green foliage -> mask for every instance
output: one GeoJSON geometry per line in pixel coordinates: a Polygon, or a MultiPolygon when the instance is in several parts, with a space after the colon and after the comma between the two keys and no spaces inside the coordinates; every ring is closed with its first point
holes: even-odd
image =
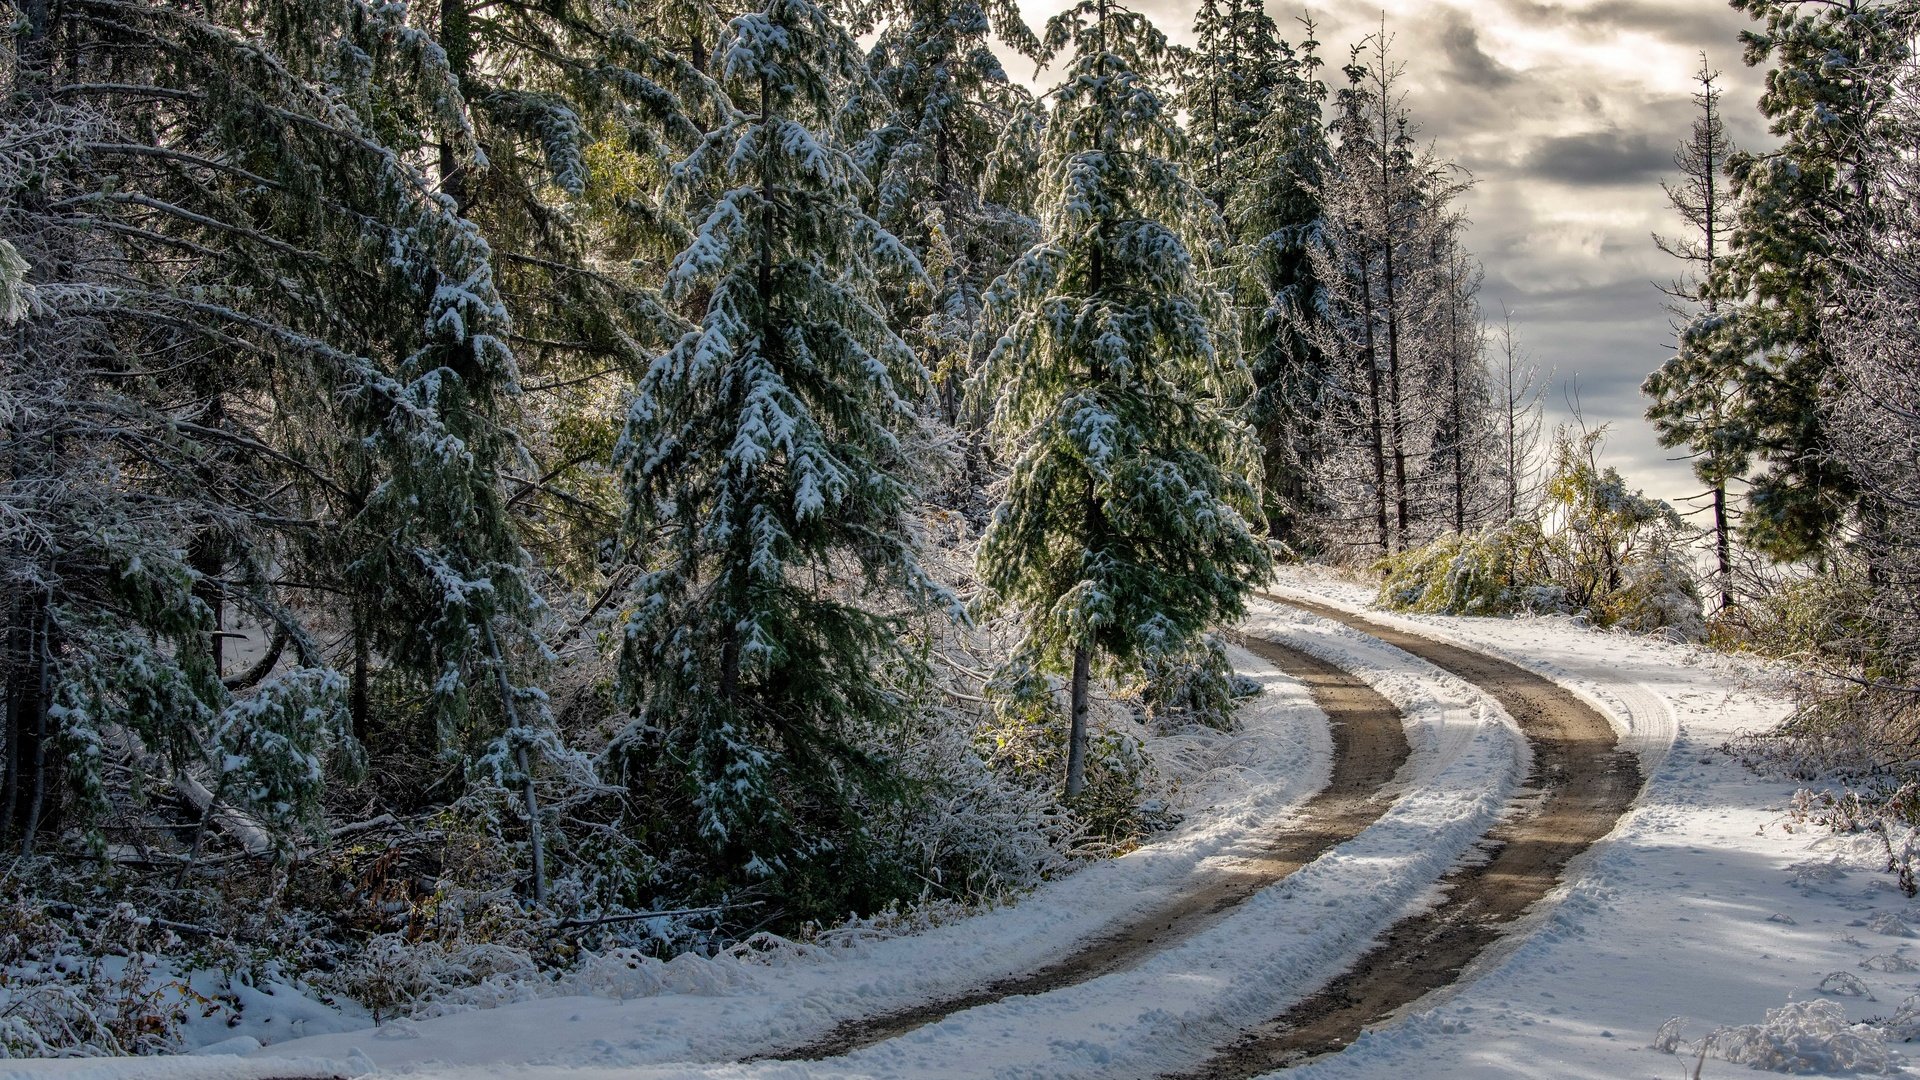
{"type": "Polygon", "coordinates": [[[1723,306],[1688,327],[1673,368],[1650,379],[1651,414],[1666,440],[1700,446],[1711,477],[1743,475],[1755,467],[1741,529],[1755,548],[1783,561],[1822,557],[1836,538],[1835,527],[1856,504],[1859,486],[1834,455],[1822,401],[1834,361],[1824,323],[1835,310],[1844,272],[1833,247],[1837,239],[1870,222],[1871,156],[1891,93],[1893,75],[1909,52],[1912,5],[1904,0],[1830,4],[1794,0],[1732,0],[1760,25],[1741,34],[1749,66],[1770,65],[1760,106],[1781,146],[1769,153],[1738,153],[1731,162],[1732,193],[1738,206],[1729,253],[1705,288],[1723,306]]]}
{"type": "Polygon", "coordinates": [[[1559,610],[1565,601],[1564,589],[1550,583],[1546,540],[1537,521],[1516,520],[1472,534],[1446,533],[1428,545],[1397,553],[1377,565],[1384,578],[1376,602],[1393,610],[1460,615],[1496,616],[1526,610],[1559,610]]]}
{"type": "Polygon", "coordinates": [[[1225,215],[1233,225],[1225,258],[1230,270],[1228,289],[1237,309],[1241,348],[1254,384],[1247,415],[1259,438],[1264,465],[1265,516],[1275,538],[1297,549],[1308,544],[1308,531],[1300,525],[1317,511],[1309,480],[1316,465],[1315,433],[1331,378],[1328,361],[1312,332],[1323,298],[1311,255],[1324,213],[1318,190],[1332,157],[1321,115],[1328,91],[1319,74],[1321,63],[1312,25],[1306,24],[1306,39],[1298,47],[1279,41],[1260,72],[1273,86],[1258,98],[1257,125],[1252,137],[1234,143],[1229,169],[1236,181],[1226,186],[1225,215]]]}
{"type": "Polygon", "coordinates": [[[657,826],[662,843],[692,853],[714,887],[753,887],[779,893],[795,915],[842,911],[892,891],[855,804],[859,794],[886,788],[890,769],[861,749],[860,734],[893,726],[915,703],[924,667],[912,644],[913,615],[945,602],[945,593],[921,568],[909,521],[922,462],[912,402],[929,375],[881,312],[882,280],[920,276],[914,255],[860,207],[866,178],[846,146],[871,90],[858,45],[827,10],[804,0],[772,0],[764,10],[734,20],[720,50],[734,107],[723,124],[675,166],[676,190],[700,230],[666,272],[665,298],[691,311],[688,329],[652,361],[636,389],[616,455],[626,491],[625,545],[635,570],[621,643],[621,691],[637,716],[615,751],[630,785],[668,787],[678,794],[657,826]]]}
{"type": "MultiPolygon", "coordinates": [[[[1159,777],[1138,739],[1120,730],[1104,729],[1090,734],[1086,764],[1086,787],[1077,795],[1062,799],[1059,804],[1071,817],[1075,849],[1081,855],[1111,854],[1132,848],[1146,835],[1170,824],[1164,805],[1151,795],[1159,777]]],[[[1056,692],[1045,680],[1019,688],[1002,687],[996,695],[998,706],[979,734],[982,753],[989,766],[1022,785],[1057,792],[1057,779],[1065,769],[1068,749],[1067,728],[1056,692]]]]}
{"type": "Polygon", "coordinates": [[[1208,314],[1216,299],[1198,282],[1184,237],[1211,221],[1211,207],[1174,163],[1181,140],[1158,82],[1170,60],[1165,39],[1143,16],[1102,0],[1086,0],[1048,23],[1049,50],[1075,49],[1048,126],[1043,163],[1043,240],[1020,257],[988,292],[989,324],[998,333],[975,389],[993,400],[993,431],[1013,461],[1009,485],[981,543],[982,581],[1022,620],[1031,656],[1048,670],[1064,670],[1075,649],[1094,649],[1126,664],[1151,651],[1179,650],[1209,625],[1239,615],[1243,596],[1271,564],[1251,521],[1258,519],[1257,465],[1248,431],[1229,408],[1245,386],[1245,370],[1218,354],[1208,314]]]}
{"type": "Polygon", "coordinates": [[[1235,721],[1234,711],[1241,699],[1249,694],[1249,686],[1235,675],[1223,642],[1211,634],[1203,634],[1185,650],[1152,652],[1143,657],[1139,698],[1149,720],[1165,729],[1196,723],[1222,730],[1231,730],[1235,721]]]}
{"type": "Polygon", "coordinates": [[[1556,437],[1542,520],[1518,519],[1471,536],[1447,533],[1428,545],[1400,553],[1377,564],[1385,577],[1376,602],[1393,609],[1447,614],[1492,616],[1524,611],[1582,612],[1596,623],[1642,633],[1664,632],[1685,640],[1701,640],[1707,633],[1697,579],[1685,548],[1685,525],[1669,505],[1630,489],[1615,468],[1598,464],[1605,428],[1577,434],[1564,428],[1556,437]]]}

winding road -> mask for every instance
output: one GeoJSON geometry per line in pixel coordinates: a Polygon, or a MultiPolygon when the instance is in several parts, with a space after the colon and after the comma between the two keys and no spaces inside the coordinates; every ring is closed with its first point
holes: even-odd
{"type": "MultiPolygon", "coordinates": [[[[834,1026],[789,1022],[785,1038],[769,1029],[759,1052],[741,1059],[744,1045],[676,1065],[639,1066],[633,1076],[877,1077],[917,1073],[915,1062],[938,1061],[947,1076],[1000,1075],[1043,1047],[1024,1048],[1044,1030],[1070,1043],[1076,1030],[1032,1026],[1037,1015],[1086,1026],[1107,1006],[1076,1002],[1120,1002],[1141,1048],[1087,1061],[1066,1060],[1065,1075],[1171,1080],[1242,1080],[1331,1053],[1459,981],[1563,881],[1573,861],[1613,830],[1643,789],[1641,758],[1624,747],[1609,717],[1564,687],[1504,659],[1302,597],[1262,594],[1261,600],[1312,617],[1264,639],[1249,631],[1239,644],[1303,686],[1328,721],[1332,755],[1328,784],[1256,837],[1253,855],[1200,875],[1156,908],[1031,955],[1055,957],[1019,973],[968,986],[956,979],[946,993],[907,1007],[882,1007],[834,1026]],[[1509,759],[1513,770],[1487,791],[1481,816],[1432,853],[1402,894],[1339,936],[1320,934],[1310,913],[1280,889],[1307,888],[1308,880],[1362,881],[1376,855],[1352,854],[1425,820],[1405,807],[1458,789],[1445,771],[1477,731],[1500,733],[1476,751],[1479,770],[1509,759]],[[1154,1012],[1160,978],[1227,984],[1204,970],[1229,920],[1300,919],[1303,937],[1322,953],[1310,966],[1276,969],[1216,998],[1240,1005],[1154,1012]],[[979,1061],[925,1056],[956,1038],[957,1043],[1021,1055],[979,1061]],[[1349,630],[1373,640],[1321,649],[1321,636],[1349,630]],[[1439,899],[1420,907],[1421,890],[1436,882],[1439,899]],[[1528,752],[1525,781],[1518,780],[1521,737],[1528,752]],[[1519,728],[1518,737],[1499,719],[1488,698],[1519,728]]],[[[1051,1070],[1023,1064],[1017,1075],[1052,1075],[1051,1070]]],[[[1410,843],[1421,847],[1429,834],[1416,825],[1410,843]]]]}
{"type": "MultiPolygon", "coordinates": [[[[1513,718],[1531,747],[1531,772],[1497,823],[1440,883],[1444,900],[1392,925],[1342,972],[1274,1018],[1241,1033],[1192,1069],[1161,1075],[1168,1080],[1243,1080],[1342,1049],[1364,1030],[1450,984],[1559,883],[1569,863],[1608,832],[1637,796],[1643,781],[1636,755],[1624,750],[1608,717],[1566,689],[1505,659],[1403,630],[1332,606],[1264,593],[1260,598],[1344,625],[1426,661],[1484,691],[1513,718]]],[[[1043,994],[1130,968],[1215,924],[1234,907],[1368,829],[1388,809],[1409,754],[1398,709],[1357,676],[1288,645],[1247,635],[1240,644],[1304,684],[1332,724],[1335,760],[1332,781],[1274,834],[1261,856],[1244,867],[1199,881],[1160,910],[1087,940],[1071,956],[1024,974],[908,1009],[846,1023],[820,1039],[763,1058],[820,1062],[894,1038],[954,1014],[1012,997],[1043,994]]]]}
{"type": "Polygon", "coordinates": [[[1609,719],[1568,690],[1509,661],[1398,629],[1327,605],[1263,593],[1266,598],[1354,628],[1460,676],[1489,693],[1519,724],[1534,751],[1530,778],[1504,818],[1478,845],[1488,856],[1457,868],[1441,881],[1447,898],[1434,908],[1398,922],[1347,971],[1276,1018],[1247,1033],[1193,1070],[1163,1075],[1189,1080],[1238,1080],[1261,1075],[1345,1047],[1365,1029],[1451,983],[1531,907],[1553,889],[1572,860],[1610,832],[1640,792],[1644,782],[1636,756],[1621,749],[1609,719]]]}
{"type": "Polygon", "coordinates": [[[796,1048],[762,1056],[778,1060],[823,1060],[898,1036],[955,1013],[1011,997],[1044,993],[1122,970],[1213,925],[1231,909],[1365,830],[1391,806],[1396,778],[1411,755],[1399,710],[1364,681],[1321,659],[1277,642],[1248,637],[1239,644],[1306,686],[1315,703],[1328,718],[1333,744],[1333,770],[1328,784],[1287,821],[1277,826],[1264,848],[1244,865],[1198,881],[1160,909],[1088,940],[1070,956],[1028,973],[909,1009],[846,1023],[823,1037],[796,1048]]]}

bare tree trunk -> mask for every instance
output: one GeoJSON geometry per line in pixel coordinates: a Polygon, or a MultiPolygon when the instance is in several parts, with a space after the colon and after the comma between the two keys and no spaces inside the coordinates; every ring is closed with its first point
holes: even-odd
{"type": "Polygon", "coordinates": [[[1079,795],[1085,788],[1085,761],[1088,738],[1087,730],[1091,655],[1090,646],[1081,643],[1074,649],[1071,688],[1071,712],[1065,792],[1069,798],[1079,795]]]}
{"type": "Polygon", "coordinates": [[[1713,511],[1717,570],[1719,579],[1720,609],[1725,610],[1733,606],[1731,579],[1732,574],[1727,491],[1724,481],[1717,481],[1713,489],[1713,511]]]}
{"type": "Polygon", "coordinates": [[[1363,266],[1361,276],[1361,292],[1364,299],[1363,321],[1369,396],[1371,447],[1373,462],[1377,541],[1383,556],[1391,554],[1387,493],[1383,391],[1375,337],[1370,275],[1363,266]]]}

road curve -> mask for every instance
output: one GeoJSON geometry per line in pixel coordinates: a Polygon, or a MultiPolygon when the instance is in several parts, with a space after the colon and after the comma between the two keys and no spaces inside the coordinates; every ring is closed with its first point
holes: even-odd
{"type": "Polygon", "coordinates": [[[1398,629],[1327,605],[1263,593],[1261,597],[1355,628],[1457,675],[1491,695],[1518,723],[1533,749],[1531,775],[1502,820],[1478,845],[1486,858],[1470,860],[1441,879],[1445,899],[1434,908],[1395,923],[1351,968],[1314,994],[1220,1050],[1194,1070],[1164,1074],[1165,1080],[1244,1080],[1343,1049],[1365,1029],[1453,981],[1520,916],[1556,886],[1569,862],[1611,831],[1641,790],[1643,779],[1637,756],[1620,749],[1617,733],[1604,715],[1563,687],[1505,660],[1398,629]]]}
{"type": "Polygon", "coordinates": [[[1365,682],[1336,666],[1292,648],[1254,637],[1238,643],[1306,686],[1315,704],[1328,716],[1333,745],[1332,775],[1327,785],[1274,830],[1257,855],[1242,866],[1204,878],[1159,909],[1088,940],[1071,955],[1039,969],[907,1009],[851,1021],[804,1045],[758,1056],[761,1060],[822,1060],[890,1039],[955,1013],[1011,997],[1044,993],[1121,971],[1216,924],[1237,905],[1365,830],[1391,806],[1396,777],[1411,754],[1399,710],[1365,682]]]}

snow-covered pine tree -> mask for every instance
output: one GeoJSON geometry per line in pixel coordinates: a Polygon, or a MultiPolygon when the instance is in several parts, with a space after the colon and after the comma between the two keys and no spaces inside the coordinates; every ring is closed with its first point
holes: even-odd
{"type": "Polygon", "coordinates": [[[1467,221],[1456,214],[1437,238],[1441,247],[1434,253],[1443,268],[1436,282],[1440,291],[1421,332],[1433,339],[1432,355],[1435,367],[1428,379],[1439,397],[1427,469],[1438,505],[1434,508],[1447,528],[1460,536],[1488,522],[1494,502],[1490,464],[1496,432],[1493,388],[1485,362],[1486,334],[1477,297],[1485,272],[1460,243],[1467,221]]]}
{"type": "Polygon", "coordinates": [[[1873,203],[1872,153],[1894,81],[1910,54],[1913,5],[1906,0],[1732,0],[1760,25],[1742,34],[1748,65],[1772,64],[1759,105],[1780,145],[1765,153],[1736,153],[1729,164],[1735,219],[1721,268],[1724,304],[1711,337],[1696,347],[1741,358],[1739,395],[1730,398],[1720,448],[1730,475],[1752,473],[1740,527],[1752,547],[1780,560],[1819,558],[1851,510],[1860,510],[1857,485],[1830,447],[1822,404],[1832,359],[1821,329],[1845,277],[1832,249],[1834,237],[1872,225],[1873,203]]]}
{"type": "Polygon", "coordinates": [[[1433,317],[1449,294],[1445,234],[1450,228],[1451,204],[1464,187],[1429,147],[1420,147],[1399,86],[1402,75],[1384,30],[1354,49],[1346,69],[1347,85],[1337,93],[1336,146],[1318,192],[1324,216],[1311,257],[1325,303],[1302,328],[1329,358],[1337,383],[1323,416],[1320,482],[1329,506],[1322,534],[1336,547],[1369,545],[1385,556],[1422,542],[1431,514],[1417,467],[1430,447],[1441,398],[1430,383],[1440,368],[1434,358],[1446,335],[1435,331],[1433,317]]]}
{"type": "Polygon", "coordinates": [[[1272,81],[1254,136],[1236,146],[1230,169],[1235,181],[1226,190],[1231,293],[1239,310],[1240,345],[1256,386],[1248,415],[1259,436],[1265,465],[1265,516],[1275,538],[1296,549],[1308,541],[1299,521],[1316,510],[1308,482],[1317,462],[1316,442],[1322,405],[1330,380],[1326,357],[1307,329],[1320,311],[1320,291],[1309,252],[1318,237],[1322,213],[1318,194],[1330,157],[1322,111],[1327,96],[1313,23],[1303,20],[1304,39],[1297,47],[1280,41],[1267,75],[1272,81]]]}
{"type": "Polygon", "coordinates": [[[1216,302],[1199,283],[1185,237],[1212,225],[1213,206],[1180,170],[1181,139],[1162,86],[1171,56],[1165,37],[1145,16],[1110,0],[1083,0],[1049,21],[1044,38],[1049,55],[1072,51],[1049,118],[1042,165],[1042,238],[988,290],[988,331],[996,337],[975,388],[993,399],[993,430],[1013,465],[1003,501],[994,513],[979,554],[982,577],[999,602],[1018,614],[1026,632],[1017,666],[1068,674],[1072,690],[1066,792],[1076,796],[1083,787],[1090,679],[1097,656],[1121,666],[1138,664],[1144,654],[1180,651],[1210,625],[1239,615],[1244,596],[1269,570],[1270,558],[1252,523],[1258,516],[1258,464],[1250,432],[1229,406],[1246,388],[1246,370],[1217,352],[1207,312],[1216,302]]]}
{"type": "Polygon", "coordinates": [[[516,520],[539,562],[580,593],[606,589],[603,539],[617,528],[619,496],[608,462],[620,426],[619,391],[638,380],[654,352],[677,336],[681,325],[656,299],[667,263],[689,238],[688,226],[660,202],[671,161],[719,121],[727,105],[703,67],[725,20],[701,0],[547,0],[538,4],[498,4],[467,0],[434,0],[416,13],[444,52],[470,135],[430,114],[418,117],[438,185],[487,239],[512,322],[511,339],[528,394],[521,440],[531,460],[509,481],[516,520]],[[465,161],[458,149],[464,138],[482,149],[484,158],[465,161]]]}
{"type": "Polygon", "coordinates": [[[985,287],[1012,258],[1032,242],[1037,228],[1027,211],[998,201],[996,163],[1010,149],[1002,144],[1028,136],[1032,127],[1023,120],[1037,108],[1026,90],[1011,81],[991,46],[996,39],[1019,56],[1035,57],[1040,44],[1009,0],[865,0],[854,6],[854,32],[876,34],[868,62],[887,103],[887,117],[867,141],[876,220],[916,252],[932,285],[932,294],[899,296],[890,304],[896,325],[913,325],[910,343],[935,375],[947,424],[961,424],[960,395],[974,362],[971,347],[985,287]]]}
{"type": "Polygon", "coordinates": [[[807,0],[769,0],[763,9],[733,18],[719,43],[717,74],[736,104],[723,123],[675,167],[674,181],[699,232],[667,273],[666,299],[690,312],[695,325],[652,363],[635,394],[618,452],[628,495],[626,543],[637,568],[623,643],[622,687],[637,716],[617,746],[633,784],[678,793],[685,811],[647,825],[668,849],[694,853],[699,876],[718,888],[757,886],[786,896],[790,915],[842,912],[874,899],[874,884],[854,797],[886,775],[857,745],[861,732],[898,722],[917,676],[908,620],[947,598],[920,568],[908,519],[916,500],[915,400],[928,374],[879,309],[882,279],[921,273],[912,253],[861,208],[865,178],[844,137],[874,93],[858,43],[827,10],[807,0]]]}
{"type": "Polygon", "coordinates": [[[1196,43],[1182,68],[1174,73],[1180,87],[1175,104],[1187,115],[1188,159],[1196,182],[1220,210],[1225,208],[1232,193],[1247,181],[1238,171],[1244,153],[1260,139],[1262,125],[1293,87],[1287,80],[1293,75],[1290,53],[1259,0],[1201,0],[1193,26],[1196,43]]]}
{"type": "MultiPolygon", "coordinates": [[[[45,794],[53,802],[98,791],[98,770],[113,756],[141,771],[156,759],[223,778],[213,786],[265,817],[309,819],[325,777],[316,754],[345,685],[336,672],[367,656],[422,689],[445,728],[480,746],[504,732],[521,747],[541,739],[538,700],[505,676],[508,663],[540,652],[526,630],[535,604],[501,482],[515,451],[507,422],[518,379],[488,245],[418,167],[418,145],[389,141],[422,114],[456,134],[463,160],[479,162],[439,47],[398,8],[328,0],[293,5],[236,2],[194,5],[81,1],[34,9],[19,70],[21,115],[80,129],[79,150],[18,173],[7,203],[35,302],[13,329],[34,350],[65,350],[63,391],[114,433],[97,448],[117,498],[178,522],[141,539],[185,558],[153,559],[126,548],[46,554],[54,589],[36,619],[9,614],[9,635],[29,643],[7,670],[11,760],[46,732],[84,773],[45,794]],[[221,678],[213,645],[216,603],[273,632],[274,644],[257,665],[221,678]],[[91,664],[88,657],[124,652],[147,633],[149,663],[91,664]],[[331,652],[318,630],[371,627],[331,652]],[[114,643],[85,647],[79,635],[111,632],[114,643]],[[185,620],[200,623],[198,646],[186,637],[185,620]]],[[[115,533],[73,531],[59,537],[66,546],[115,533]]]]}
{"type": "Polygon", "coordinates": [[[1643,383],[1643,392],[1652,399],[1647,411],[1664,447],[1689,449],[1695,476],[1708,486],[1720,608],[1732,606],[1732,529],[1736,515],[1729,503],[1729,484],[1742,478],[1750,459],[1747,451],[1736,448],[1742,440],[1727,429],[1731,416],[1743,410],[1733,401],[1741,386],[1741,369],[1751,360],[1743,351],[1745,336],[1725,333],[1720,291],[1728,286],[1720,271],[1735,213],[1726,173],[1735,150],[1724,126],[1718,77],[1702,54],[1694,101],[1700,112],[1673,158],[1681,180],[1663,185],[1670,204],[1689,234],[1678,238],[1654,237],[1658,249],[1683,262],[1683,276],[1666,289],[1681,325],[1678,350],[1643,383]]]}

